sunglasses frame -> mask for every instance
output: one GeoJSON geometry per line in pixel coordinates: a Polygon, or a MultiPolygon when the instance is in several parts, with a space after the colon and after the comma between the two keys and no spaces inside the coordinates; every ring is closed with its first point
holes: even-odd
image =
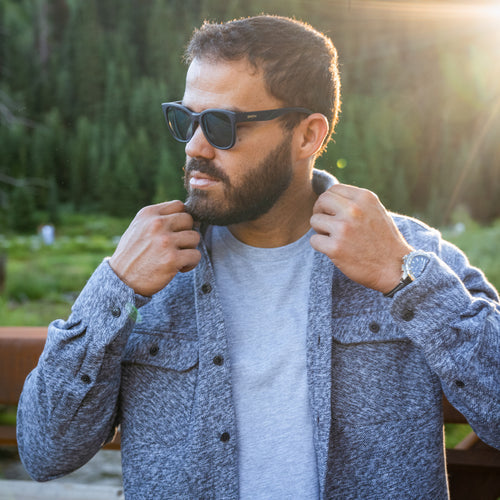
{"type": "Polygon", "coordinates": [[[167,123],[168,128],[175,140],[185,143],[189,142],[192,138],[199,124],[204,135],[209,144],[218,149],[225,150],[232,148],[236,141],[236,127],[237,123],[246,122],[269,121],[288,113],[294,112],[303,113],[310,115],[314,112],[304,107],[289,107],[272,109],[253,112],[237,112],[229,110],[213,108],[197,113],[182,105],[182,101],[177,101],[173,102],[167,102],[161,104],[164,117],[167,123]],[[231,140],[229,145],[225,146],[219,146],[211,141],[205,129],[205,125],[203,120],[206,115],[214,112],[221,113],[228,117],[231,125],[231,140]],[[169,123],[168,116],[168,111],[173,108],[179,109],[190,116],[190,126],[191,132],[186,139],[181,138],[176,135],[169,123]]]}

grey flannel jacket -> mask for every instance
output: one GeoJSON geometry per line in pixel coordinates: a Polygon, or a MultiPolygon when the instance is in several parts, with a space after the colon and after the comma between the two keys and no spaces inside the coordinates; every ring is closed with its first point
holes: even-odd
{"type": "MultiPolygon", "coordinates": [[[[410,218],[395,216],[396,223],[411,246],[434,253],[423,275],[391,298],[350,281],[320,252],[314,256],[309,309],[307,350],[309,384],[321,497],[331,499],[448,499],[443,443],[442,392],[467,419],[482,440],[500,448],[500,385],[499,381],[500,309],[496,292],[477,269],[471,268],[462,252],[440,238],[440,233],[410,218]]],[[[79,296],[67,321],[57,320],[50,325],[46,345],[36,369],[27,378],[18,409],[18,441],[21,459],[33,479],[43,481],[59,477],[85,464],[113,435],[117,426],[121,427],[124,488],[128,499],[237,499],[238,495],[237,431],[231,392],[231,370],[223,318],[210,259],[202,242],[202,261],[192,272],[178,275],[167,287],[151,298],[140,297],[116,277],[106,260],[98,267],[79,296]]],[[[326,189],[334,181],[326,173],[315,172],[316,190],[326,189]]]]}

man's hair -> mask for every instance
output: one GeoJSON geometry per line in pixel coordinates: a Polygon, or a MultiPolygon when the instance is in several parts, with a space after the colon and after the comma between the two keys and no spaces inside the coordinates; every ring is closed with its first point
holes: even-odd
{"type": "MultiPolygon", "coordinates": [[[[232,61],[246,58],[257,70],[262,69],[265,83],[270,94],[283,102],[284,106],[303,107],[325,115],[329,124],[329,132],[323,144],[322,153],[330,139],[338,119],[340,108],[340,80],[337,62],[337,52],[330,38],[305,23],[284,17],[276,16],[262,15],[230,21],[222,24],[206,22],[194,32],[185,54],[186,63],[190,63],[196,58],[200,59],[232,61]]],[[[293,128],[304,115],[294,114],[285,118],[286,128],[293,128]]]]}

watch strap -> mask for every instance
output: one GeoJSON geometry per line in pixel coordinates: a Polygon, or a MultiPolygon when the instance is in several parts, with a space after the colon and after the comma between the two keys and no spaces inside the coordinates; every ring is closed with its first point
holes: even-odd
{"type": "Polygon", "coordinates": [[[386,297],[391,298],[399,291],[405,287],[413,281],[411,277],[409,275],[404,278],[402,278],[398,284],[398,285],[388,292],[383,295],[386,297]]]}

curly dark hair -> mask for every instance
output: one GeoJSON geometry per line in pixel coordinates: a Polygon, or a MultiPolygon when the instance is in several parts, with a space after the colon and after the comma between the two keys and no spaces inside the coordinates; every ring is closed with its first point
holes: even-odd
{"type": "MultiPolygon", "coordinates": [[[[246,58],[257,69],[262,69],[265,82],[270,94],[283,102],[285,106],[304,107],[325,115],[329,123],[329,132],[323,144],[322,153],[331,138],[340,110],[340,81],[337,52],[330,38],[303,22],[280,16],[261,15],[253,17],[239,19],[220,24],[206,22],[195,31],[186,49],[185,60],[189,65],[195,58],[201,59],[233,61],[246,58]]],[[[293,114],[283,118],[286,128],[293,128],[304,116],[299,114],[293,114]]]]}

